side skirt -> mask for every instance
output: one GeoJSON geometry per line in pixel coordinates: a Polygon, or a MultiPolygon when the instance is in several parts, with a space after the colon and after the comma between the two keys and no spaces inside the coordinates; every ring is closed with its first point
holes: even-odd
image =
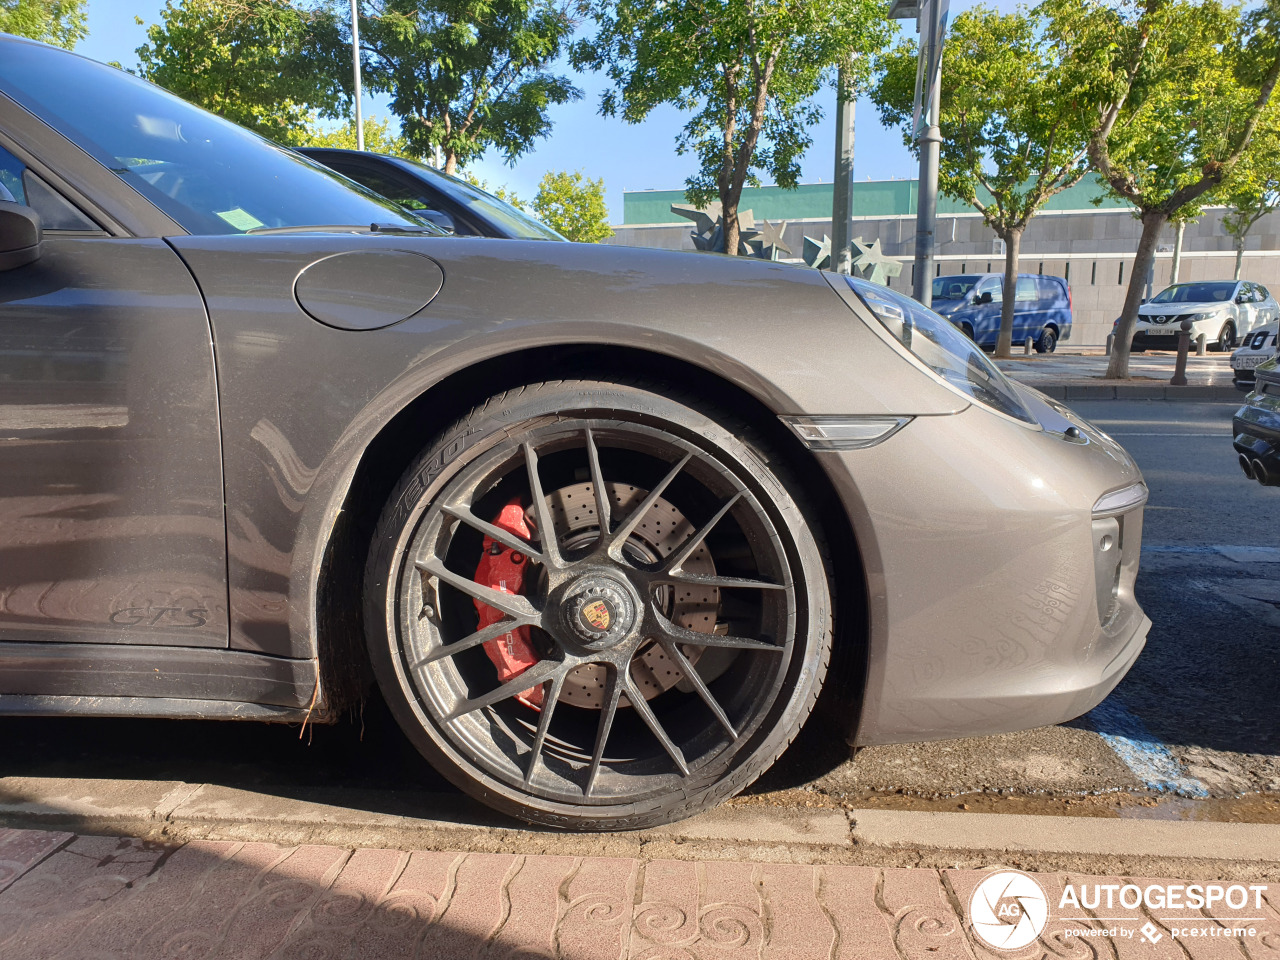
{"type": "Polygon", "coordinates": [[[325,705],[317,694],[317,661],[289,659],[242,651],[104,644],[55,644],[0,642],[0,715],[83,715],[250,719],[285,721],[305,718],[310,708],[313,720],[324,722],[325,705]]]}

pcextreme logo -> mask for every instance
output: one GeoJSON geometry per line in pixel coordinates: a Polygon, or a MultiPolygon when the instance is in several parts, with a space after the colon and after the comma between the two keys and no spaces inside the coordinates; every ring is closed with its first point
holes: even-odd
{"type": "MultiPolygon", "coordinates": [[[[1264,919],[1267,885],[1162,882],[1146,883],[1064,883],[1056,908],[1065,927],[1059,936],[1082,939],[1127,939],[1154,945],[1167,935],[1175,940],[1198,939],[1244,939],[1258,936],[1256,924],[1264,919]],[[1128,911],[1128,916],[1115,916],[1118,911],[1128,911]]],[[[993,871],[977,885],[970,899],[969,916],[973,934],[986,945],[1002,950],[1019,950],[1038,939],[1050,918],[1052,905],[1041,884],[1031,876],[1014,870],[993,871]]]]}

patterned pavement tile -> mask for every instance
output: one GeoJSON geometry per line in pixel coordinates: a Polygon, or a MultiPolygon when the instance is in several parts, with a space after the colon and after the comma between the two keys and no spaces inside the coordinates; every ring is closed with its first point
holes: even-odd
{"type": "Polygon", "coordinates": [[[4,890],[16,879],[71,840],[74,835],[69,833],[55,833],[43,831],[0,828],[0,891],[4,890]]]}
{"type": "MultiPolygon", "coordinates": [[[[1280,955],[1280,895],[1250,891],[1247,911],[1136,904],[1133,892],[1171,881],[1039,873],[1019,895],[1046,904],[1048,921],[1020,950],[997,949],[984,943],[982,928],[1006,929],[983,919],[974,891],[986,896],[993,871],[904,869],[862,867],[450,853],[214,842],[169,846],[135,840],[0,830],[0,862],[20,864],[0,894],[0,959],[28,960],[465,960],[471,958],[594,960],[1080,960],[1257,960],[1280,955]],[[1257,932],[1245,942],[1215,934],[1190,937],[1187,929],[1220,930],[1247,921],[1257,932]],[[1095,899],[1106,884],[1112,886],[1111,906],[1095,899]]],[[[1001,877],[991,906],[1016,925],[1021,903],[1001,877]]]]}

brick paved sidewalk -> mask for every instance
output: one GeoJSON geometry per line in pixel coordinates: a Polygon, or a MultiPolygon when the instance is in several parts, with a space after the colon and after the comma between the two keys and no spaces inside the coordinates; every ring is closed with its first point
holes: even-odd
{"type": "Polygon", "coordinates": [[[1207,931],[1224,928],[1201,911],[1059,908],[1065,883],[1134,883],[1142,887],[1154,881],[1037,874],[1048,899],[1049,920],[1038,941],[1018,951],[994,951],[980,944],[967,916],[971,896],[988,872],[842,866],[469,854],[205,841],[169,846],[136,840],[0,828],[0,956],[6,960],[138,958],[291,958],[295,960],[504,957],[612,958],[777,958],[781,960],[909,958],[1080,957],[1256,958],[1280,955],[1280,895],[1262,894],[1262,908],[1215,913],[1248,918],[1255,933],[1242,947],[1219,934],[1175,941],[1172,930],[1185,923],[1207,931]]]}

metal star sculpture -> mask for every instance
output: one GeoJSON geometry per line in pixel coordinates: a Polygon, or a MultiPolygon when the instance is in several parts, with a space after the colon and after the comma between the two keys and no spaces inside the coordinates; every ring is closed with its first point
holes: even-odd
{"type": "Polygon", "coordinates": [[[875,283],[884,285],[888,278],[898,276],[902,273],[903,265],[900,261],[885,255],[882,250],[880,240],[876,239],[869,245],[863,242],[861,236],[853,239],[853,244],[858,252],[853,258],[852,267],[854,274],[875,283]]]}
{"type": "Polygon", "coordinates": [[[830,264],[831,256],[831,238],[824,234],[821,244],[813,238],[807,236],[804,238],[803,257],[804,262],[815,269],[822,269],[830,264]]]}
{"type": "Polygon", "coordinates": [[[761,258],[777,261],[781,252],[789,256],[792,255],[792,250],[782,237],[788,224],[785,220],[776,226],[767,220],[763,220],[757,237],[753,242],[758,245],[761,258]]]}
{"type": "MultiPolygon", "coordinates": [[[[708,252],[724,252],[724,239],[722,206],[720,202],[715,201],[701,208],[688,204],[671,204],[671,212],[694,222],[695,228],[690,235],[697,250],[708,252]]],[[[758,236],[752,210],[739,212],[739,256],[760,256],[759,251],[752,246],[758,236]]]]}

